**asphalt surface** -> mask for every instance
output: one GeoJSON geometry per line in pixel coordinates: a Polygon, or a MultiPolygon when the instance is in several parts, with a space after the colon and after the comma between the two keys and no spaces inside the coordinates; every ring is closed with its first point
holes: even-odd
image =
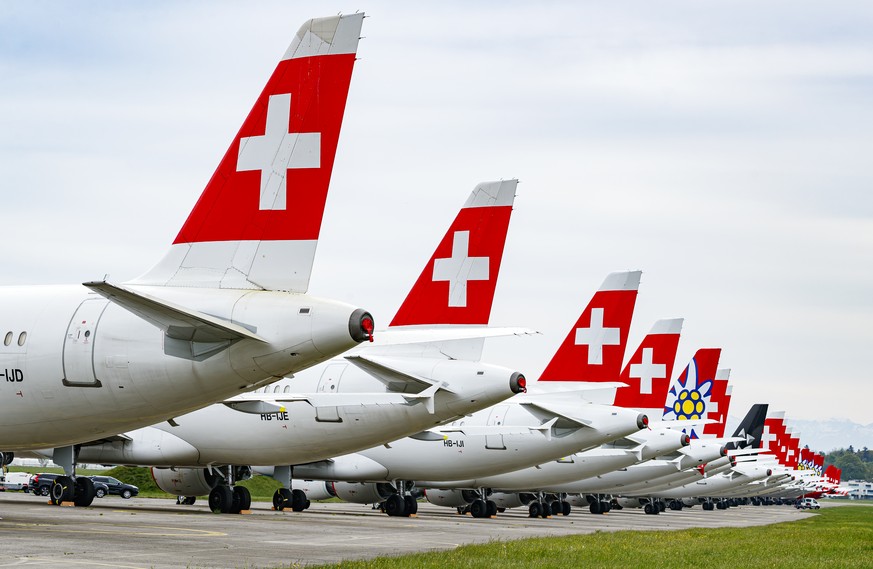
{"type": "Polygon", "coordinates": [[[627,509],[596,516],[578,507],[568,517],[556,516],[549,519],[529,519],[526,510],[510,510],[493,519],[475,519],[457,514],[455,510],[421,503],[417,518],[392,518],[367,506],[335,503],[319,504],[302,513],[272,511],[268,503],[254,503],[251,515],[214,515],[202,503],[180,507],[173,500],[107,497],[86,508],[49,506],[44,498],[12,492],[0,495],[0,566],[33,568],[86,566],[131,569],[234,568],[257,569],[324,563],[432,550],[451,549],[463,544],[544,536],[553,536],[622,530],[683,529],[693,527],[747,527],[801,519],[812,514],[787,506],[745,506],[724,510],[704,511],[699,507],[653,516],[627,509]]]}

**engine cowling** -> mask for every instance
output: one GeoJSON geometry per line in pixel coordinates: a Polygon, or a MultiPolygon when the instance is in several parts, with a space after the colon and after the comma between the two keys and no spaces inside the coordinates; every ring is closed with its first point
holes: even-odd
{"type": "Polygon", "coordinates": [[[200,496],[207,495],[218,484],[220,476],[206,469],[174,468],[163,468],[153,467],[151,470],[152,476],[157,486],[163,491],[176,496],[200,496]]]}
{"type": "Polygon", "coordinates": [[[435,505],[446,507],[463,507],[469,505],[475,500],[479,498],[479,493],[472,490],[438,489],[426,489],[425,494],[427,501],[435,505]]]}
{"type": "Polygon", "coordinates": [[[508,508],[526,507],[537,498],[533,494],[527,493],[509,493],[495,492],[491,495],[490,499],[494,501],[498,508],[508,508]]]}
{"type": "Polygon", "coordinates": [[[387,483],[361,483],[333,482],[331,485],[334,492],[335,496],[347,502],[363,504],[367,504],[380,503],[396,492],[393,486],[387,483]]]}
{"type": "Polygon", "coordinates": [[[313,480],[299,480],[295,479],[292,482],[292,488],[302,490],[306,495],[307,499],[312,501],[325,500],[336,496],[332,487],[332,483],[328,482],[313,480]]]}

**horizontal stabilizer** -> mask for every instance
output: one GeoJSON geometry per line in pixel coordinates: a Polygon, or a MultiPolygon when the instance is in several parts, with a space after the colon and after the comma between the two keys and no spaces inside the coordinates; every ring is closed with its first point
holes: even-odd
{"type": "Polygon", "coordinates": [[[568,422],[578,427],[591,427],[592,421],[580,417],[572,416],[560,411],[545,403],[530,401],[521,401],[520,404],[530,408],[533,414],[538,416],[542,419],[547,420],[554,418],[555,420],[560,419],[564,422],[568,422]]]}
{"type": "MultiPolygon", "coordinates": [[[[448,385],[437,384],[427,378],[403,371],[372,358],[359,355],[346,356],[347,360],[391,388],[395,387],[398,383],[409,385],[418,388],[423,392],[433,387],[439,388],[451,393],[455,393],[446,386],[448,385]]],[[[425,396],[432,397],[432,393],[425,396]]],[[[422,392],[416,395],[424,395],[422,392]]]]}
{"type": "Polygon", "coordinates": [[[509,336],[539,335],[541,333],[525,327],[496,327],[462,326],[441,327],[425,326],[405,326],[401,327],[392,327],[377,333],[378,337],[378,343],[374,348],[396,345],[439,342],[509,336]]]}
{"type": "Polygon", "coordinates": [[[298,402],[306,403],[315,408],[337,407],[371,405],[402,405],[406,404],[423,394],[402,394],[377,392],[375,393],[322,393],[266,395],[262,394],[240,395],[222,402],[228,407],[241,412],[255,414],[283,412],[287,411],[286,404],[298,402]]]}
{"type": "Polygon", "coordinates": [[[672,429],[683,429],[696,427],[711,424],[718,423],[718,421],[711,419],[699,419],[695,420],[670,420],[650,421],[649,426],[650,429],[657,429],[661,428],[672,429]]]}
{"type": "Polygon", "coordinates": [[[161,299],[102,281],[85,282],[83,285],[138,316],[164,331],[167,337],[185,341],[198,342],[216,342],[249,339],[265,342],[260,336],[240,325],[202,313],[190,310],[161,299]]]}

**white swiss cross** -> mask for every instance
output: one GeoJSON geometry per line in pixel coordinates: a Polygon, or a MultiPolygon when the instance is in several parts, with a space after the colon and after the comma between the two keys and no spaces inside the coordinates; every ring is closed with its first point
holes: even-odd
{"type": "Polygon", "coordinates": [[[761,448],[775,450],[771,448],[771,443],[776,442],[777,436],[771,432],[769,426],[765,426],[762,436],[761,441],[762,445],[761,448]]]}
{"type": "Polygon", "coordinates": [[[652,394],[652,379],[662,379],[666,378],[666,364],[653,364],[653,348],[644,348],[641,363],[637,364],[631,364],[630,369],[630,377],[640,379],[640,394],[652,394]]]}
{"type": "Polygon", "coordinates": [[[604,328],[603,325],[604,308],[593,308],[591,314],[590,328],[577,328],[575,336],[575,345],[588,345],[588,365],[598,365],[602,364],[602,349],[604,345],[620,345],[620,328],[604,328]]]}
{"type": "Polygon", "coordinates": [[[434,264],[432,281],[449,281],[449,307],[467,307],[467,282],[471,280],[489,280],[489,257],[468,257],[470,231],[456,231],[453,236],[452,256],[448,258],[435,259],[434,264]]]}
{"type": "Polygon", "coordinates": [[[237,172],[258,170],[261,172],[259,210],[286,210],[287,192],[286,178],[288,169],[320,168],[320,159],[321,133],[289,133],[291,101],[291,93],[270,95],[268,105],[265,130],[265,135],[241,138],[238,156],[237,172]]]}

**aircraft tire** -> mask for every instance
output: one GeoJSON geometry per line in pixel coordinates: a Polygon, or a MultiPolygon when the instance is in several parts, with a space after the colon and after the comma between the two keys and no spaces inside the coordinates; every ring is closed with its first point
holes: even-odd
{"type": "Polygon", "coordinates": [[[385,502],[385,511],[388,516],[395,517],[402,517],[406,515],[406,506],[404,498],[398,494],[391,494],[385,502]]]}
{"type": "Polygon", "coordinates": [[[290,489],[284,488],[278,488],[273,496],[273,506],[278,511],[282,511],[292,503],[292,493],[290,489]]]}
{"type": "Polygon", "coordinates": [[[96,495],[94,485],[92,480],[86,477],[77,477],[75,481],[74,502],[77,507],[87,507],[91,505],[96,495]]]}
{"type": "Polygon", "coordinates": [[[297,512],[301,512],[308,508],[310,504],[310,502],[303,491],[298,489],[295,489],[291,491],[292,496],[291,501],[291,506],[293,511],[297,512]]]}
{"type": "Polygon", "coordinates": [[[486,503],[487,517],[496,516],[498,512],[498,508],[496,504],[493,500],[487,500],[486,503]]]}
{"type": "Polygon", "coordinates": [[[596,501],[592,501],[589,505],[589,510],[591,514],[598,514],[602,513],[601,510],[601,502],[598,500],[594,500],[596,501]]]}
{"type": "Polygon", "coordinates": [[[570,515],[572,508],[570,503],[566,501],[562,501],[561,504],[561,514],[566,517],[570,515]]]}
{"type": "Polygon", "coordinates": [[[471,513],[474,518],[483,518],[487,516],[487,505],[485,501],[481,499],[476,499],[471,504],[471,513]]]}
{"type": "Polygon", "coordinates": [[[412,515],[417,514],[418,507],[418,503],[416,499],[412,496],[407,495],[404,498],[406,509],[406,515],[412,515]]]}
{"type": "Polygon", "coordinates": [[[540,516],[541,510],[540,504],[537,502],[532,502],[529,507],[529,518],[536,518],[540,516]]]}
{"type": "Polygon", "coordinates": [[[233,493],[229,486],[220,484],[212,489],[209,495],[209,504],[210,510],[214,513],[229,513],[233,506],[233,493]]]}
{"type": "Polygon", "coordinates": [[[66,501],[72,501],[74,498],[74,483],[72,478],[68,476],[58,476],[53,483],[50,492],[52,503],[58,505],[66,501]]]}

